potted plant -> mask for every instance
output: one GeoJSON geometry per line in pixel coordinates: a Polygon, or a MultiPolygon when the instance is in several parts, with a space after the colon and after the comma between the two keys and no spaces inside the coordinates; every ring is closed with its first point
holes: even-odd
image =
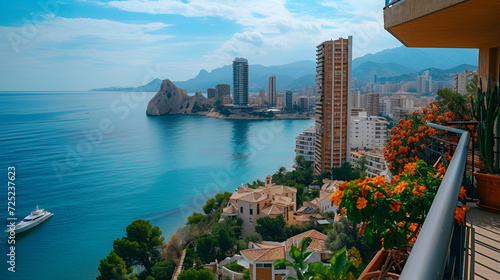
{"type": "MultiPolygon", "coordinates": [[[[439,165],[437,169],[428,165],[424,161],[420,160],[416,162],[406,164],[403,171],[388,182],[384,176],[380,176],[363,180],[359,179],[348,182],[344,182],[330,198],[347,216],[352,221],[363,224],[360,230],[360,234],[364,234],[366,241],[376,248],[383,248],[372,261],[367,267],[359,279],[371,279],[376,276],[381,278],[386,277],[396,278],[401,271],[415,241],[418,235],[421,226],[427,215],[447,168],[439,165]]],[[[457,207],[456,217],[462,223],[464,217],[463,212],[467,210],[467,206],[457,207]]],[[[465,199],[465,190],[462,186],[460,193],[461,197],[465,199]]]]}
{"type": "Polygon", "coordinates": [[[489,75],[487,84],[487,88],[484,93],[481,85],[478,89],[477,100],[474,107],[474,116],[478,122],[477,129],[477,141],[481,160],[484,162],[484,168],[474,173],[474,176],[480,201],[479,200],[478,206],[483,209],[498,212],[500,212],[500,176],[497,175],[500,173],[500,158],[498,153],[500,146],[497,142],[496,148],[497,152],[495,155],[495,133],[500,131],[500,114],[498,114],[500,97],[500,91],[498,83],[491,89],[491,78],[489,75]],[[496,132],[495,130],[495,121],[496,122],[496,132]]]}

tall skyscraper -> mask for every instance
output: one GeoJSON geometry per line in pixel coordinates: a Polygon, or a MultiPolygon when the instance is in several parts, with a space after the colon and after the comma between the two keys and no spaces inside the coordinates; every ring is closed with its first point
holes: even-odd
{"type": "Polygon", "coordinates": [[[293,94],[292,90],[286,90],[285,93],[285,107],[287,111],[291,111],[293,108],[293,94]]]}
{"type": "Polygon", "coordinates": [[[349,162],[350,158],[350,139],[351,95],[352,51],[352,35],[348,39],[340,38],[337,40],[326,41],[318,45],[316,51],[317,58],[316,77],[316,113],[315,170],[316,174],[320,174],[324,172],[330,172],[332,168],[340,167],[342,163],[349,162]]]}
{"type": "Polygon", "coordinates": [[[276,75],[275,77],[274,75],[269,78],[268,97],[269,98],[268,103],[269,107],[273,107],[276,106],[276,75]]]}
{"type": "Polygon", "coordinates": [[[215,93],[215,88],[208,88],[207,91],[207,98],[211,99],[215,99],[216,98],[215,93]]]}
{"type": "Polygon", "coordinates": [[[233,62],[233,106],[238,107],[248,107],[248,79],[249,75],[248,68],[248,63],[247,59],[241,58],[236,58],[233,62]]]}

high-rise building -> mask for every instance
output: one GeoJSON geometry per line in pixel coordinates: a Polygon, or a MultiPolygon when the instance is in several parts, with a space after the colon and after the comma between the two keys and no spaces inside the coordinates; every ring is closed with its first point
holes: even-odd
{"type": "Polygon", "coordinates": [[[207,98],[211,99],[215,99],[216,98],[215,95],[215,88],[208,88],[207,91],[207,98]]]}
{"type": "Polygon", "coordinates": [[[316,75],[316,111],[315,170],[316,173],[330,172],[332,168],[340,167],[344,163],[350,161],[350,139],[351,95],[352,51],[352,35],[346,39],[340,38],[337,40],[326,41],[318,45],[316,51],[317,60],[316,75]]]}
{"type": "Polygon", "coordinates": [[[268,103],[269,107],[275,107],[276,105],[276,75],[275,77],[274,75],[269,78],[268,97],[269,98],[268,103]]]}
{"type": "Polygon", "coordinates": [[[293,94],[292,90],[286,90],[285,93],[285,109],[289,111],[293,109],[293,94]]]}
{"type": "Polygon", "coordinates": [[[281,93],[277,93],[276,96],[276,100],[275,107],[278,109],[283,109],[285,105],[285,94],[281,93]]]}
{"type": "Polygon", "coordinates": [[[361,94],[360,90],[353,89],[352,92],[352,101],[351,103],[352,107],[361,107],[360,104],[360,94],[361,94]]]}
{"type": "Polygon", "coordinates": [[[420,76],[417,76],[416,81],[416,85],[417,93],[424,93],[422,94],[430,93],[432,88],[432,78],[430,75],[430,74],[429,70],[425,70],[420,76]]]}
{"type": "Polygon", "coordinates": [[[296,147],[295,151],[296,153],[296,157],[301,156],[303,156],[306,161],[314,161],[315,147],[315,128],[316,127],[312,126],[305,130],[298,136],[296,138],[296,147]]]}
{"type": "Polygon", "coordinates": [[[259,93],[260,98],[263,100],[265,99],[265,94],[266,96],[265,91],[264,89],[261,89],[259,93]]]}
{"type": "Polygon", "coordinates": [[[233,62],[233,106],[238,107],[248,107],[248,80],[249,76],[248,67],[248,63],[247,59],[241,58],[236,58],[233,62]]]}
{"type": "Polygon", "coordinates": [[[300,107],[303,109],[308,110],[309,108],[309,97],[305,96],[302,96],[299,98],[300,102],[300,107]]]}
{"type": "Polygon", "coordinates": [[[365,108],[368,116],[379,116],[379,94],[377,93],[370,93],[365,95],[366,101],[366,103],[365,108]]]}
{"type": "Polygon", "coordinates": [[[231,104],[230,91],[230,85],[223,83],[219,84],[218,84],[215,89],[215,93],[216,99],[221,101],[223,103],[221,104],[227,105],[231,104]]]}

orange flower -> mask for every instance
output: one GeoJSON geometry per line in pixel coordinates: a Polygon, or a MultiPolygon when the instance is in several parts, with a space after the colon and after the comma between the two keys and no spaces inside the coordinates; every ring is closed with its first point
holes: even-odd
{"type": "Polygon", "coordinates": [[[425,195],[421,193],[426,190],[426,187],[421,185],[416,184],[415,189],[411,192],[414,194],[416,194],[422,197],[423,196],[425,195]]]}
{"type": "Polygon", "coordinates": [[[394,212],[399,212],[400,208],[402,204],[402,202],[391,201],[390,206],[391,210],[394,212]]]}
{"type": "Polygon", "coordinates": [[[385,197],[384,194],[378,191],[374,193],[374,198],[376,199],[380,198],[384,198],[385,197]]]}
{"type": "Polygon", "coordinates": [[[367,225],[369,224],[367,223],[363,223],[359,230],[359,234],[361,235],[364,231],[365,230],[367,225]]]}
{"type": "Polygon", "coordinates": [[[455,217],[455,218],[459,224],[465,224],[465,213],[468,209],[469,211],[469,207],[463,205],[460,207],[456,206],[455,217]]]}
{"type": "Polygon", "coordinates": [[[367,204],[367,200],[363,197],[359,197],[357,201],[356,206],[360,210],[365,208],[367,204]]]}
{"type": "Polygon", "coordinates": [[[347,186],[348,182],[349,181],[345,181],[339,186],[339,190],[344,191],[347,186]]]}
{"type": "Polygon", "coordinates": [[[398,181],[399,183],[400,177],[401,176],[397,175],[395,176],[394,176],[390,183],[392,184],[396,184],[398,181]]]}
{"type": "Polygon", "coordinates": [[[395,187],[394,192],[394,193],[398,193],[397,194],[402,192],[410,185],[407,182],[403,181],[401,182],[395,187]]]}
{"type": "Polygon", "coordinates": [[[441,166],[438,170],[439,173],[444,174],[446,173],[446,168],[442,167],[441,166]]]}
{"type": "Polygon", "coordinates": [[[467,196],[466,195],[466,191],[464,187],[462,185],[461,187],[459,197],[464,200],[465,200],[467,196]]]}
{"type": "Polygon", "coordinates": [[[340,206],[340,203],[342,198],[344,194],[344,192],[340,190],[335,191],[330,197],[329,201],[331,202],[333,201],[336,206],[340,206]]]}
{"type": "Polygon", "coordinates": [[[346,213],[346,208],[344,207],[342,207],[340,213],[340,214],[344,216],[348,213],[346,213]]]}
{"type": "Polygon", "coordinates": [[[413,175],[415,174],[416,167],[416,163],[409,163],[405,165],[404,170],[406,172],[410,171],[412,176],[413,175]]]}
{"type": "Polygon", "coordinates": [[[362,190],[362,196],[365,197],[367,196],[367,192],[372,190],[373,189],[369,186],[364,186],[362,190]]]}

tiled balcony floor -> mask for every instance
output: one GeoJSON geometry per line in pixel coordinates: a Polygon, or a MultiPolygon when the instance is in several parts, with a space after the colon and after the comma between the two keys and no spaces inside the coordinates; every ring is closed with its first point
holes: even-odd
{"type": "Polygon", "coordinates": [[[469,266],[464,279],[500,279],[500,214],[497,214],[479,209],[474,203],[470,203],[466,204],[471,208],[467,213],[467,222],[470,236],[469,241],[468,260],[469,266]]]}

